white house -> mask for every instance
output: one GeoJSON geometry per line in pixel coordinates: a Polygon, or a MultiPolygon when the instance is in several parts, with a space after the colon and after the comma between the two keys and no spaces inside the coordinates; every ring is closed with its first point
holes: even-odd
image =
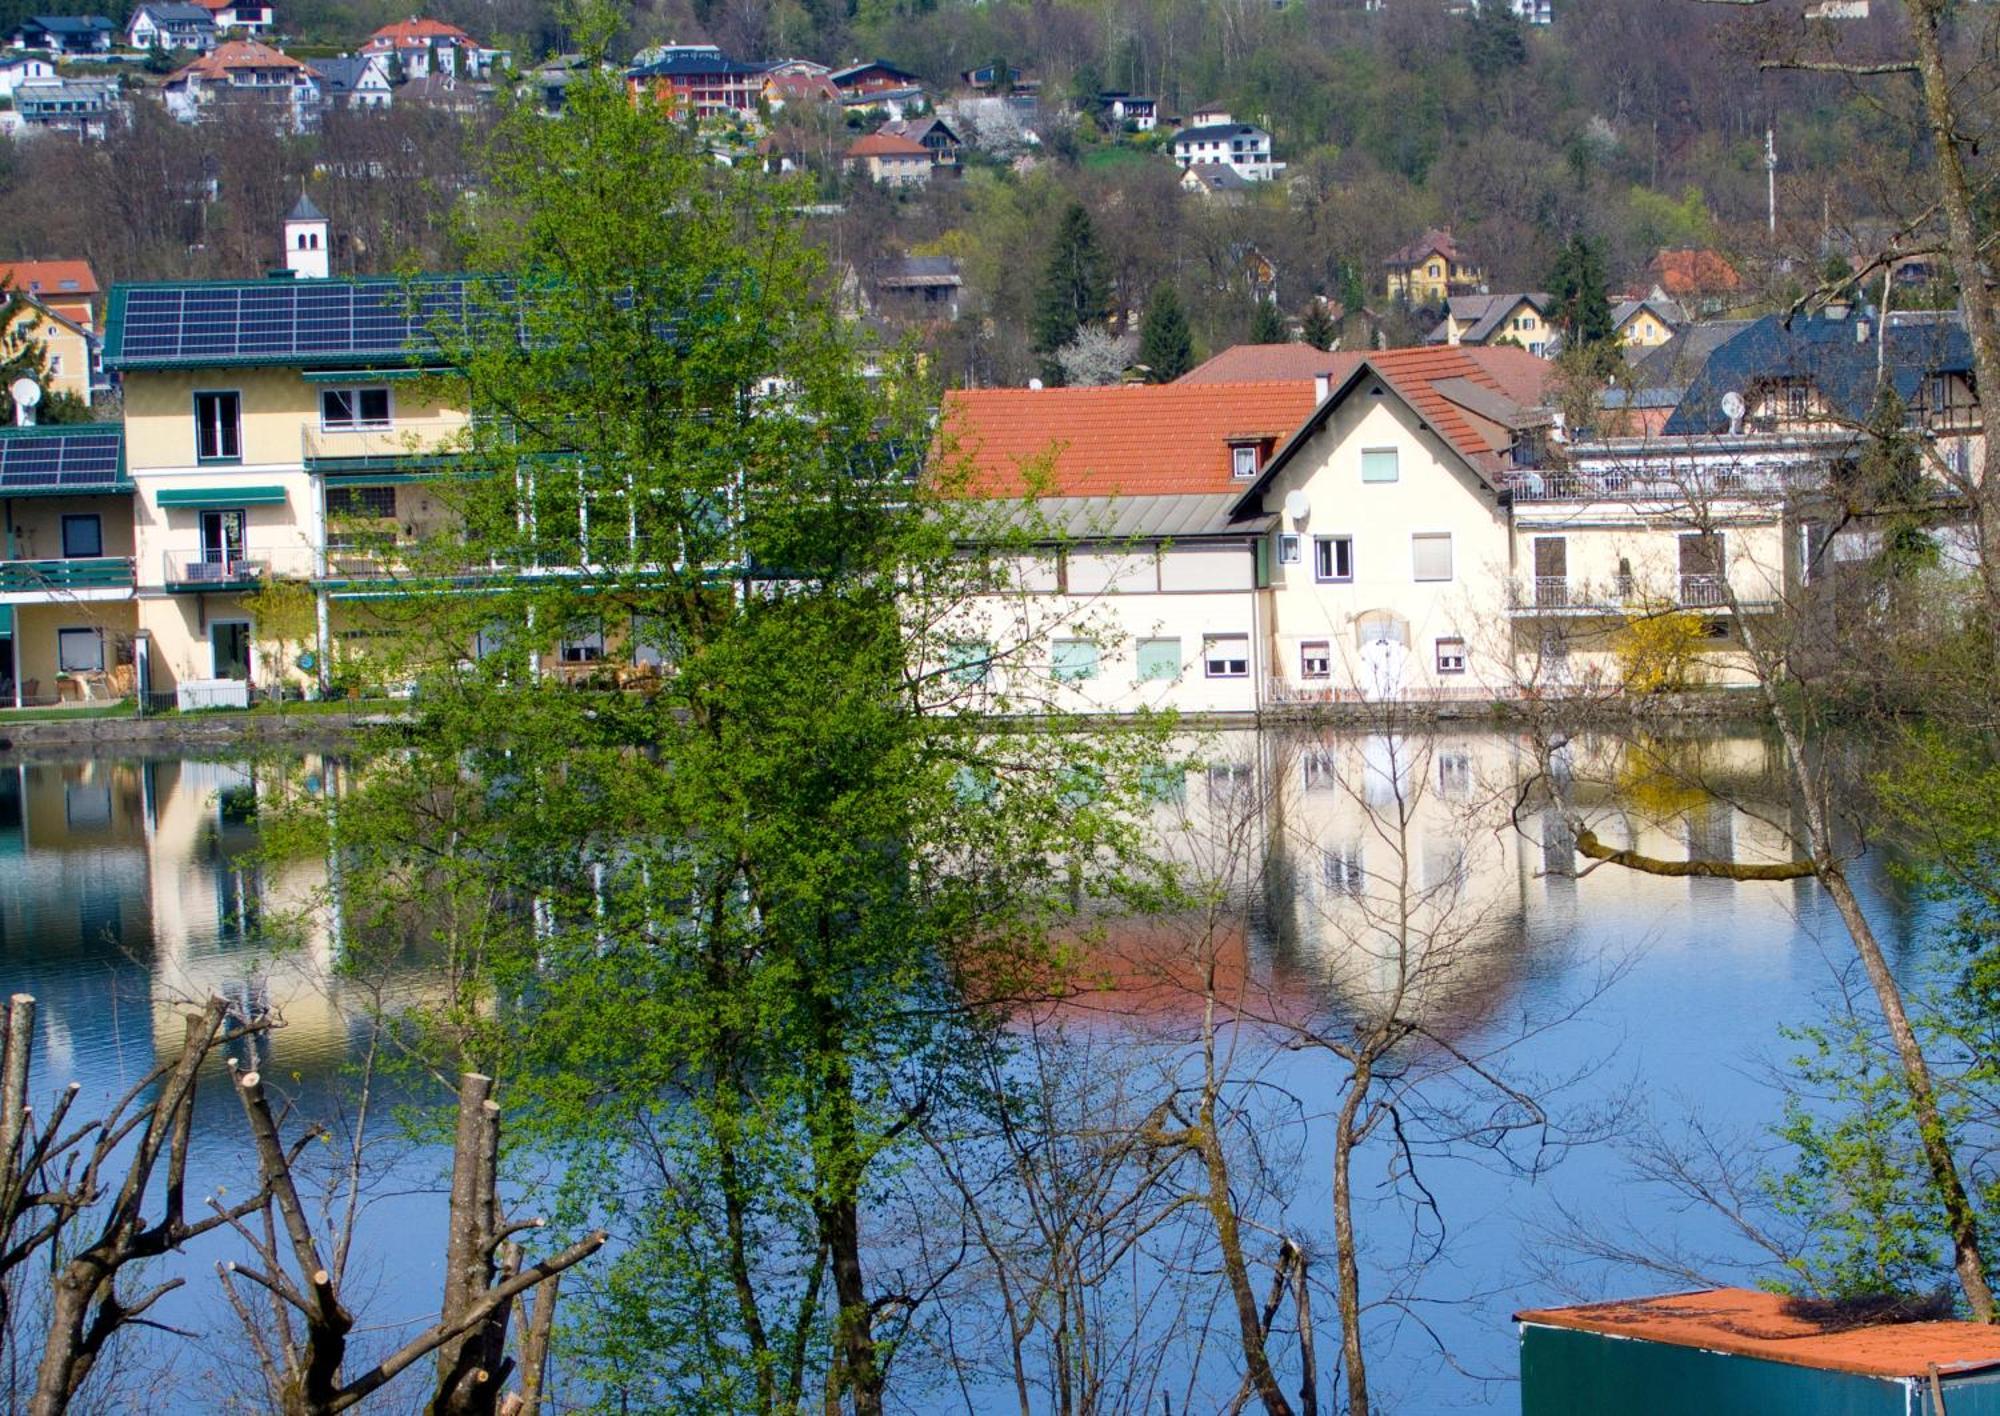
{"type": "Polygon", "coordinates": [[[0,60],[0,96],[11,100],[20,84],[33,81],[52,81],[55,77],[54,65],[50,60],[34,55],[21,54],[8,56],[0,60]]]}
{"type": "Polygon", "coordinates": [[[173,0],[150,0],[134,9],[126,27],[126,39],[131,48],[149,50],[156,47],[170,53],[205,53],[214,48],[217,41],[217,28],[211,13],[201,5],[173,0]]]}
{"type": "Polygon", "coordinates": [[[313,60],[311,68],[318,78],[323,101],[330,107],[345,107],[353,109],[385,109],[392,106],[394,94],[387,58],[380,54],[363,54],[313,60]]]}
{"type": "Polygon", "coordinates": [[[310,128],[320,100],[320,83],[313,69],[279,50],[255,40],[233,40],[224,43],[168,78],[160,89],[167,111],[181,122],[198,122],[204,108],[218,101],[267,103],[278,122],[296,132],[310,128]]]}
{"type": "Polygon", "coordinates": [[[1216,120],[1185,128],[1174,137],[1173,148],[1174,159],[1183,169],[1199,165],[1226,165],[1247,181],[1271,180],[1286,165],[1273,159],[1271,136],[1255,124],[1233,122],[1226,112],[1208,110],[1199,116],[1216,120]]]}

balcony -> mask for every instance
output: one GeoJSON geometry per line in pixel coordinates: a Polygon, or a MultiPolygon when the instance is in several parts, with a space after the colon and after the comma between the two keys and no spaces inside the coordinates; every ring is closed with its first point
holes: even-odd
{"type": "Polygon", "coordinates": [[[1661,475],[1613,470],[1584,473],[1541,470],[1516,472],[1508,478],[1506,489],[1515,503],[1574,501],[1648,502],[1685,507],[1715,498],[1770,497],[1779,495],[1797,479],[1789,480],[1777,470],[1744,468],[1661,475]]]}
{"type": "MultiPolygon", "coordinates": [[[[1537,576],[1510,584],[1508,610],[1514,617],[1655,613],[1671,608],[1709,610],[1727,609],[1732,601],[1731,587],[1723,577],[1709,574],[1681,574],[1672,581],[1672,593],[1649,592],[1637,585],[1631,576],[1616,576],[1608,585],[1595,585],[1569,577],[1537,576]]],[[[1736,601],[1748,608],[1766,608],[1771,602],[1767,597],[1750,602],[1739,595],[1736,601]]]]}
{"type": "Polygon", "coordinates": [[[188,592],[250,590],[269,577],[305,579],[313,573],[313,558],[309,549],[300,545],[275,547],[248,547],[232,551],[195,549],[164,551],[162,559],[162,582],[169,591],[188,592]]]}
{"type": "Polygon", "coordinates": [[[307,426],[302,431],[302,461],[308,471],[364,471],[377,468],[437,466],[455,455],[458,440],[468,425],[462,417],[397,418],[388,423],[337,428],[307,426]]]}
{"type": "Polygon", "coordinates": [[[129,594],[135,583],[134,561],[128,557],[79,557],[62,559],[0,561],[0,595],[16,602],[43,597],[50,600],[117,599],[129,594]]]}

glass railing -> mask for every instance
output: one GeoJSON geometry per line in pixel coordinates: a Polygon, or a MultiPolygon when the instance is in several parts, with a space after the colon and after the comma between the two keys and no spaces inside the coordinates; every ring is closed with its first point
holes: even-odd
{"type": "Polygon", "coordinates": [[[398,459],[443,455],[454,451],[467,420],[456,415],[414,418],[397,418],[382,423],[327,426],[308,426],[302,429],[302,457],[306,463],[335,460],[364,460],[390,463],[398,459]]]}

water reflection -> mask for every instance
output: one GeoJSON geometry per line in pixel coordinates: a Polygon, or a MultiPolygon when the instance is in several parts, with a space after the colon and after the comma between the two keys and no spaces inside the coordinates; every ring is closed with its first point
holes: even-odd
{"type": "MultiPolygon", "coordinates": [[[[1564,748],[1546,785],[1525,739],[1504,730],[1470,728],[1412,735],[1301,731],[1225,734],[1189,745],[1199,761],[1158,793],[1161,850],[1219,886],[1213,915],[1112,925],[1096,945],[1087,1008],[1113,1027],[1186,1034],[1196,1023],[1208,964],[1218,992],[1267,1017],[1362,1018],[1391,1005],[1420,1007],[1436,1032],[1476,1046],[1592,987],[1606,957],[1631,961],[1630,972],[1575,1027],[1535,1039],[1523,1061],[1553,1073],[1598,1068],[1591,1086],[1615,1095],[1642,1069],[1698,1096],[1710,1116],[1756,1123],[1768,1105],[1742,1074],[1777,1046],[1777,1025],[1812,1015],[1840,941],[1811,883],[1753,885],[1575,868],[1572,813],[1613,848],[1751,861],[1789,859],[1794,809],[1769,743],[1755,733],[1715,734],[1643,746],[1581,739],[1564,748]]],[[[75,1078],[96,1098],[116,1091],[178,1045],[178,1001],[218,991],[247,1013],[274,1009],[286,1024],[269,1035],[267,1069],[322,1092],[336,1080],[370,1002],[335,975],[339,948],[314,903],[329,883],[323,861],[259,861],[255,805],[279,780],[247,762],[105,760],[0,764],[0,988],[40,997],[37,1092],[75,1078]]],[[[1541,1197],[1481,1170],[1428,1176],[1460,1223],[1440,1289],[1491,1296],[1435,1319],[1463,1364],[1504,1371],[1512,1354],[1506,1308],[1555,1297],[1521,1283],[1521,1219],[1541,1197]]],[[[1396,1409],[1435,1410],[1492,1396],[1441,1365],[1418,1334],[1387,1336],[1377,1372],[1396,1409]]],[[[225,1087],[207,1087],[197,1119],[196,1163],[212,1176],[243,1164],[241,1119],[225,1087]]],[[[1615,1201],[1622,1178],[1610,1161],[1568,1160],[1551,1185],[1574,1208],[1615,1201]]],[[[1324,1157],[1307,1141],[1298,1173],[1301,1232],[1323,1212],[1324,1157]]],[[[400,1291],[412,1280],[409,1253],[363,1234],[364,1259],[400,1291]]],[[[1306,1098],[1328,1085],[1319,1059],[1283,1057],[1272,1077],[1306,1098]]],[[[1869,908],[1904,915],[1900,937],[1916,941],[1920,927],[1862,870],[1869,908]]],[[[1399,1218],[1377,1216],[1377,1243],[1394,1248],[1399,1218]]],[[[397,1229],[415,1233],[430,1216],[410,1211],[397,1229]]],[[[189,1302],[214,1285],[196,1272],[189,1302]]]]}

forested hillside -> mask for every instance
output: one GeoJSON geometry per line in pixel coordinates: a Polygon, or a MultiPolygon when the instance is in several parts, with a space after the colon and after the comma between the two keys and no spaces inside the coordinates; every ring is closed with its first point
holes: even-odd
{"type": "MultiPolygon", "coordinates": [[[[1599,242],[1613,283],[1635,282],[1658,248],[1710,244],[1730,252],[1754,288],[1780,295],[1920,204],[1903,199],[1909,173],[1925,156],[1913,142],[1914,84],[1758,70],[1756,55],[1863,56],[1898,46],[1902,7],[1878,0],[1871,20],[1806,21],[1797,0],[1746,9],[1684,0],[1567,0],[1539,30],[1492,10],[1454,16],[1437,0],[1393,0],[1378,12],[1346,0],[1060,0],[1023,3],[675,1],[630,11],[612,57],[664,40],[711,41],[744,58],[806,57],[834,64],[878,55],[921,75],[933,97],[949,100],[961,70],[1000,61],[1040,80],[1031,163],[972,154],[963,180],[891,196],[823,164],[815,240],[856,272],[907,253],[954,255],[964,263],[968,319],[941,336],[938,350],[948,377],[1017,378],[1028,368],[1028,326],[1041,264],[1062,212],[1079,202],[1090,212],[1111,283],[1114,322],[1135,311],[1163,280],[1176,286],[1203,351],[1245,334],[1260,290],[1244,269],[1251,251],[1276,274],[1276,305],[1296,320],[1313,295],[1381,303],[1381,258],[1429,226],[1447,226],[1486,263],[1494,289],[1541,287],[1562,244],[1581,233],[1599,242]],[[1212,101],[1272,132],[1283,178],[1231,205],[1179,191],[1161,136],[1111,133],[1077,105],[1105,88],[1149,93],[1175,115],[1212,101]],[[1766,236],[1765,131],[1776,133],[1778,234],[1766,236]]],[[[372,271],[455,259],[444,216],[462,186],[482,123],[400,105],[387,116],[354,115],[302,139],[166,123],[142,100],[135,125],[98,149],[31,143],[0,150],[0,255],[88,255],[109,278],[239,274],[264,266],[279,211],[305,182],[337,224],[341,267],[372,271]]],[[[571,42],[553,10],[532,0],[440,0],[429,12],[513,50],[521,67],[571,42]]],[[[403,5],[303,0],[279,9],[279,29],[299,44],[350,47],[403,5]]],[[[835,118],[822,149],[832,159],[855,133],[835,118]]],[[[1384,308],[1392,337],[1422,332],[1384,308]]]]}

